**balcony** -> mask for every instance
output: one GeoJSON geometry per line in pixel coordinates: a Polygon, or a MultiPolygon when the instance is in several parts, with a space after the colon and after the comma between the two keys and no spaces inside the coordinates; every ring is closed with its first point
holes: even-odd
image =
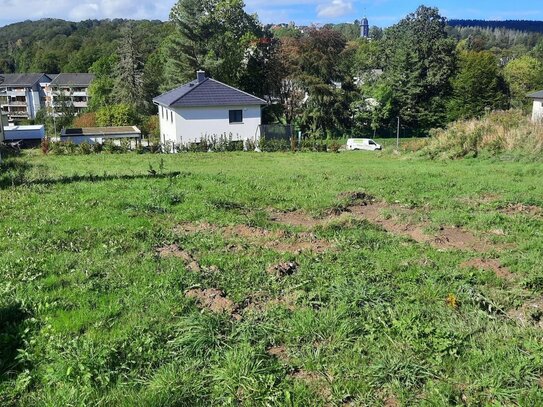
{"type": "Polygon", "coordinates": [[[77,108],[87,108],[88,106],[88,102],[84,101],[78,101],[80,102],[74,101],[73,104],[74,107],[77,108]]]}
{"type": "Polygon", "coordinates": [[[25,101],[7,101],[9,102],[5,103],[6,105],[11,106],[27,106],[27,102],[25,101]]]}

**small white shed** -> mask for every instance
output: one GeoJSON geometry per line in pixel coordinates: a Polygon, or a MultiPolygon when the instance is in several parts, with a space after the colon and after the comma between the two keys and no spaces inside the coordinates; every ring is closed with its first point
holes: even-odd
{"type": "Polygon", "coordinates": [[[165,93],[153,99],[154,104],[158,105],[161,143],[172,143],[176,145],[183,145],[199,142],[205,138],[231,137],[235,141],[258,140],[260,131],[262,106],[266,104],[264,100],[210,78],[206,78],[205,72],[198,71],[196,80],[165,93]]]}
{"type": "Polygon", "coordinates": [[[539,123],[543,122],[543,91],[538,91],[527,96],[533,99],[532,121],[538,123],[539,123]]]}

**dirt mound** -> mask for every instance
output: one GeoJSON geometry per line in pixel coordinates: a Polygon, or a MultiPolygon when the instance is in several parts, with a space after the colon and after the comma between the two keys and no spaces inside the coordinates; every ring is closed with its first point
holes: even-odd
{"type": "Polygon", "coordinates": [[[267,351],[267,353],[271,356],[276,358],[281,361],[286,362],[290,359],[289,358],[287,350],[285,346],[281,345],[282,346],[276,346],[270,347],[267,351]]]}
{"type": "Polygon", "coordinates": [[[325,376],[319,373],[315,372],[310,372],[302,369],[298,369],[291,374],[291,377],[295,379],[303,382],[324,399],[328,400],[331,398],[332,394],[329,381],[325,376]]]}
{"type": "Polygon", "coordinates": [[[520,203],[515,204],[510,204],[500,210],[504,214],[512,216],[517,215],[524,215],[533,217],[535,216],[539,216],[543,214],[543,208],[533,205],[527,205],[520,203]]]}
{"type": "Polygon", "coordinates": [[[520,308],[509,311],[507,314],[509,317],[524,326],[533,325],[543,328],[543,298],[538,298],[526,303],[522,306],[520,308]]]}
{"type": "Polygon", "coordinates": [[[375,201],[375,197],[370,195],[365,192],[357,191],[359,192],[346,192],[340,193],[336,198],[341,201],[346,201],[350,205],[359,204],[370,204],[375,201]]]}
{"type": "Polygon", "coordinates": [[[432,243],[435,246],[442,249],[453,249],[466,250],[478,252],[486,252],[492,249],[492,245],[488,243],[469,232],[460,228],[450,227],[443,227],[438,233],[432,243]]]}
{"type": "Polygon", "coordinates": [[[283,231],[271,231],[266,229],[253,227],[245,225],[236,225],[234,226],[230,226],[222,229],[221,232],[223,236],[230,238],[258,239],[267,238],[279,238],[283,236],[283,231]]]}
{"type": "Polygon", "coordinates": [[[298,269],[298,264],[294,262],[285,262],[270,266],[267,270],[268,273],[274,275],[278,277],[282,277],[289,276],[295,273],[298,269]]]}
{"type": "Polygon", "coordinates": [[[231,314],[235,311],[235,307],[234,303],[230,299],[226,298],[225,294],[220,290],[210,288],[212,289],[192,289],[186,292],[186,297],[195,299],[199,304],[203,308],[207,309],[215,313],[226,313],[231,314]]]}
{"type": "Polygon", "coordinates": [[[507,280],[511,280],[515,278],[514,274],[506,267],[503,267],[499,261],[495,259],[483,259],[477,258],[465,262],[461,264],[461,267],[466,268],[475,268],[475,269],[492,271],[499,277],[507,280]]]}
{"type": "Polygon", "coordinates": [[[271,221],[294,227],[299,227],[309,229],[311,229],[324,223],[326,220],[315,218],[309,215],[302,211],[286,212],[282,212],[274,211],[270,213],[270,219],[271,221]]]}
{"type": "Polygon", "coordinates": [[[157,254],[161,257],[173,257],[182,259],[185,264],[190,271],[196,272],[200,272],[201,268],[199,264],[190,253],[181,249],[178,245],[172,244],[157,249],[157,254]]]}

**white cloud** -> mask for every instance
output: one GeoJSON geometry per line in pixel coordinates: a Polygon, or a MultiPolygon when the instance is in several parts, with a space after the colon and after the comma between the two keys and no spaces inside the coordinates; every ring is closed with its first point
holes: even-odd
{"type": "Polygon", "coordinates": [[[332,2],[328,4],[322,5],[317,6],[317,13],[318,17],[322,17],[335,18],[343,16],[353,11],[353,6],[352,2],[348,1],[340,0],[332,0],[332,2]]]}

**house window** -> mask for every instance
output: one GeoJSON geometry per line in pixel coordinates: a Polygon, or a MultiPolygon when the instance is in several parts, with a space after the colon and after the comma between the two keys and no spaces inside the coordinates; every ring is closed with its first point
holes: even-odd
{"type": "Polygon", "coordinates": [[[243,111],[241,110],[230,110],[229,113],[229,122],[232,123],[243,123],[243,111]]]}
{"type": "Polygon", "coordinates": [[[163,119],[164,117],[164,109],[165,108],[161,107],[161,115],[163,119]]]}
{"type": "Polygon", "coordinates": [[[171,117],[171,123],[173,123],[173,112],[170,113],[171,117]]]}

